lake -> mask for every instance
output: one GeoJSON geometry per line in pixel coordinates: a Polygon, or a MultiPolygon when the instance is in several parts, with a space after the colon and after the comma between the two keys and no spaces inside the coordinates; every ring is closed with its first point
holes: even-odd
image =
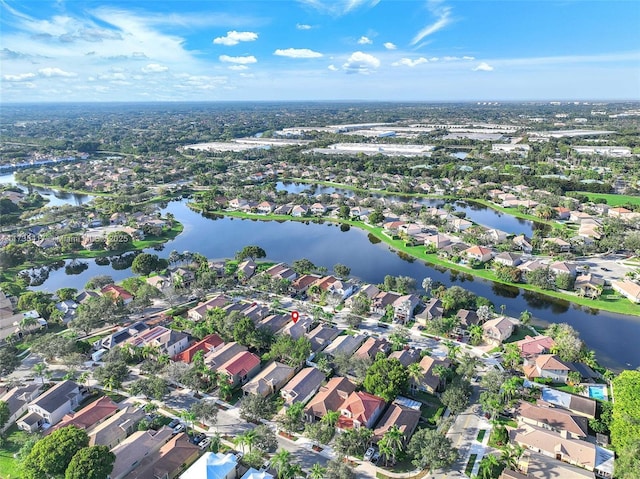
{"type": "MultiPolygon", "coordinates": [[[[49,200],[45,206],[60,206],[67,205],[78,206],[87,203],[95,197],[90,195],[66,192],[33,186],[31,186],[31,189],[40,193],[45,198],[49,200]]],[[[27,194],[29,188],[23,184],[17,185],[15,181],[15,177],[13,173],[0,175],[0,185],[7,184],[14,185],[27,194]]]]}
{"type": "MultiPolygon", "coordinates": [[[[184,232],[166,245],[162,251],[147,250],[166,258],[172,250],[198,252],[212,259],[233,257],[235,253],[247,245],[260,245],[267,253],[269,260],[289,262],[306,257],[316,265],[327,267],[330,271],[335,263],[341,263],[350,267],[353,276],[372,283],[381,283],[385,275],[402,275],[414,277],[419,285],[426,276],[449,286],[456,284],[492,301],[497,310],[505,304],[505,313],[516,317],[526,308],[534,315],[534,323],[540,325],[563,322],[571,324],[590,348],[595,350],[600,361],[605,366],[616,369],[640,367],[640,350],[637,346],[640,335],[640,318],[612,313],[594,311],[568,302],[547,297],[449,271],[438,270],[419,261],[408,261],[401,258],[383,243],[373,244],[366,232],[355,228],[342,232],[340,227],[329,223],[321,224],[288,221],[284,222],[245,220],[229,218],[209,219],[189,209],[185,200],[172,202],[163,210],[163,214],[170,212],[184,225],[184,232]]],[[[111,275],[117,281],[132,275],[129,269],[115,270],[110,266],[100,266],[88,259],[88,268],[76,275],[67,275],[64,268],[51,272],[46,282],[32,289],[51,291],[65,286],[81,289],[91,277],[102,274],[111,275]]]]}

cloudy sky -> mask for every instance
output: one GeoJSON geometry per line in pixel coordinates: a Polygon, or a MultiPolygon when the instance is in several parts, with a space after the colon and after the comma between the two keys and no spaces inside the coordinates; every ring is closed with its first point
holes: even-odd
{"type": "Polygon", "coordinates": [[[1,102],[243,100],[401,100],[430,101],[568,99],[640,99],[640,1],[550,0],[459,1],[437,0],[350,0],[186,1],[0,0],[0,98],[1,102]]]}

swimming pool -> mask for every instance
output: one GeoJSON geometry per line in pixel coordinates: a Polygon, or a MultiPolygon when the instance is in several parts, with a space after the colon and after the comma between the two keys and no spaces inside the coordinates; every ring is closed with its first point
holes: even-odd
{"type": "Polygon", "coordinates": [[[607,388],[606,385],[592,385],[588,387],[588,391],[589,397],[594,399],[601,400],[608,400],[607,388]]]}

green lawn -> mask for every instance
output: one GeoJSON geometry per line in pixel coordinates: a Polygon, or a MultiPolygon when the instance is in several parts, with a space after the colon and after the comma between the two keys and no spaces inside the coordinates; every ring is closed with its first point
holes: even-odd
{"type": "Polygon", "coordinates": [[[600,202],[597,200],[606,200],[606,204],[610,206],[614,207],[627,204],[635,206],[640,206],[640,196],[623,195],[615,194],[594,193],[579,191],[578,190],[577,194],[583,195],[588,197],[590,201],[596,203],[600,202]]]}
{"type": "Polygon", "coordinates": [[[16,425],[14,425],[5,433],[6,441],[3,447],[0,448],[0,479],[17,479],[21,477],[19,462],[14,458],[14,454],[18,452],[27,439],[31,436],[29,433],[18,429],[16,425]]]}
{"type": "Polygon", "coordinates": [[[535,336],[532,330],[525,326],[521,327],[516,327],[513,334],[504,342],[506,343],[510,343],[522,340],[528,335],[531,336],[535,336]]]}

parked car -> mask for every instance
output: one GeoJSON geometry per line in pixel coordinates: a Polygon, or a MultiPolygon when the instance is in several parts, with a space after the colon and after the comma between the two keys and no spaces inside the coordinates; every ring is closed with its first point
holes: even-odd
{"type": "Polygon", "coordinates": [[[198,446],[202,449],[206,449],[211,443],[211,439],[207,437],[205,439],[198,443],[198,446]]]}
{"type": "Polygon", "coordinates": [[[375,449],[371,447],[367,449],[364,456],[364,460],[369,462],[375,453],[375,449]]]}
{"type": "Polygon", "coordinates": [[[375,452],[375,453],[371,459],[371,462],[375,464],[377,464],[378,461],[380,457],[380,453],[379,452],[375,452]]]}
{"type": "Polygon", "coordinates": [[[173,434],[177,434],[182,432],[186,429],[184,424],[179,424],[173,428],[173,434]]]}
{"type": "Polygon", "coordinates": [[[180,420],[176,418],[174,418],[168,425],[169,428],[175,428],[179,423],[180,425],[180,420]]]}
{"type": "Polygon", "coordinates": [[[195,444],[199,444],[202,441],[207,437],[205,433],[200,433],[198,434],[192,438],[192,442],[195,444]]]}

